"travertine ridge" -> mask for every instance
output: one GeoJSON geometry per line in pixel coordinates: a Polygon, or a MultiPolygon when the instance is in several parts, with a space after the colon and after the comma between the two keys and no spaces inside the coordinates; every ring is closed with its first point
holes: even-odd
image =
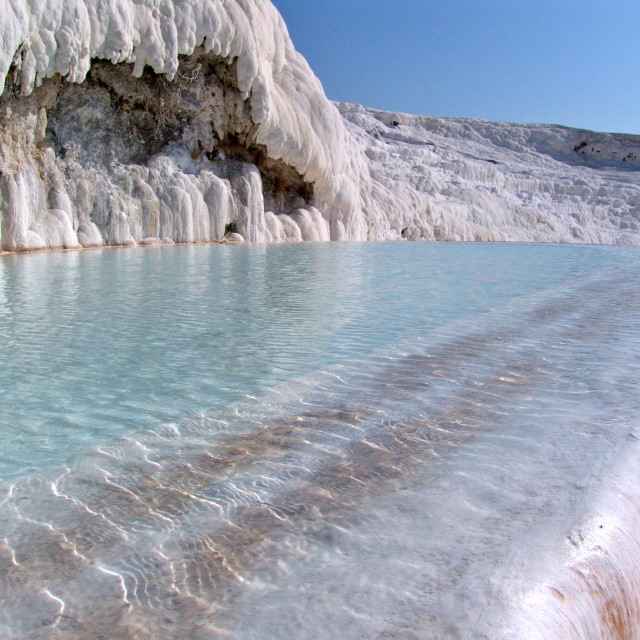
{"type": "Polygon", "coordinates": [[[640,201],[636,181],[640,138],[580,131],[552,126],[519,125],[392,114],[329,101],[303,57],[295,51],[279,13],[268,0],[121,0],[117,3],[91,0],[3,0],[0,76],[4,88],[0,103],[0,244],[5,251],[172,242],[205,242],[232,239],[254,242],[341,240],[501,240],[640,244],[640,201]]]}

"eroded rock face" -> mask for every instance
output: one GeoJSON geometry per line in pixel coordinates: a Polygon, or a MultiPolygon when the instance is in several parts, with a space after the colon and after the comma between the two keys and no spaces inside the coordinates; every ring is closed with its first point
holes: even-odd
{"type": "Polygon", "coordinates": [[[543,125],[523,125],[413,116],[330,103],[306,61],[295,51],[281,17],[269,0],[120,0],[116,3],[91,0],[11,0],[0,23],[0,191],[0,248],[16,250],[89,246],[217,241],[234,232],[249,242],[316,240],[496,240],[640,244],[640,204],[636,193],[640,139],[543,125]]]}
{"type": "Polygon", "coordinates": [[[0,28],[0,86],[4,87],[0,103],[0,242],[3,249],[17,250],[166,241],[189,242],[219,240],[231,229],[253,242],[302,239],[366,239],[367,231],[358,186],[367,175],[366,160],[344,129],[343,122],[303,58],[294,49],[281,17],[269,0],[194,0],[186,4],[167,0],[122,0],[116,4],[85,0],[48,0],[35,4],[25,0],[14,0],[4,13],[0,28]]]}
{"type": "Polygon", "coordinates": [[[265,146],[256,142],[257,126],[252,120],[249,102],[238,89],[234,62],[201,51],[183,58],[175,78],[171,81],[147,68],[139,79],[133,76],[131,65],[96,61],[82,84],[69,84],[54,76],[26,97],[10,86],[2,99],[3,168],[2,189],[3,248],[16,250],[82,246],[147,244],[153,241],[200,242],[221,240],[233,230],[248,241],[301,240],[302,231],[292,217],[283,222],[283,216],[301,209],[318,221],[324,233],[316,233],[317,239],[328,239],[328,223],[313,210],[314,187],[292,166],[270,157],[265,146]]]}

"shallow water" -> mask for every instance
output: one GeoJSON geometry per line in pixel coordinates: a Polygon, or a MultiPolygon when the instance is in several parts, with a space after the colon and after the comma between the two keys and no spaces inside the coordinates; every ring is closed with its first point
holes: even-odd
{"type": "MultiPolygon", "coordinates": [[[[261,246],[195,246],[3,256],[0,260],[0,375],[0,426],[4,443],[0,461],[0,478],[16,477],[48,465],[67,461],[77,452],[110,438],[152,427],[212,407],[223,407],[246,394],[257,395],[273,385],[369,352],[372,348],[424,333],[452,321],[473,316],[519,295],[553,286],[583,269],[580,249],[564,253],[556,247],[519,258],[517,249],[505,245],[497,248],[510,272],[493,260],[490,248],[426,245],[315,245],[261,246]]],[[[607,260],[607,254],[594,252],[590,269],[607,260]]]]}
{"type": "Polygon", "coordinates": [[[401,243],[267,246],[193,246],[0,257],[1,426],[3,441],[0,511],[0,633],[14,638],[87,638],[109,629],[109,638],[600,638],[621,625],[634,629],[640,615],[627,601],[640,594],[640,556],[633,553],[627,536],[640,526],[640,515],[631,509],[636,493],[640,350],[639,252],[633,248],[401,243]],[[577,587],[577,574],[594,578],[588,589],[577,587]],[[625,586],[617,600],[611,594],[620,583],[625,586]]]}

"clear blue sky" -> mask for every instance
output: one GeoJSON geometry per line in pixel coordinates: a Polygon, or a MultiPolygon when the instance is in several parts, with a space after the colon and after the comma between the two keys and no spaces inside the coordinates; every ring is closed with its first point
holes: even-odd
{"type": "Polygon", "coordinates": [[[332,100],[360,103],[371,107],[419,114],[475,117],[516,122],[554,123],[590,129],[640,134],[640,0],[272,0],[285,19],[296,47],[307,59],[332,100]]]}

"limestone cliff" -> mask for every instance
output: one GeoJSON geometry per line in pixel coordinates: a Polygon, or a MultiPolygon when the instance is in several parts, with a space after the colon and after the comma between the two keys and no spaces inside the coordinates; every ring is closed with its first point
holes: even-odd
{"type": "Polygon", "coordinates": [[[33,2],[4,2],[0,78],[5,88],[0,102],[1,239],[3,249],[31,249],[170,241],[189,242],[218,240],[235,231],[249,241],[365,239],[366,231],[356,185],[365,166],[336,109],[325,98],[322,87],[291,43],[282,19],[268,0],[205,0],[185,2],[166,0],[99,2],[90,0],[33,2]]]}
{"type": "Polygon", "coordinates": [[[548,127],[400,115],[330,103],[305,60],[295,51],[279,13],[268,0],[0,0],[0,85],[0,245],[5,251],[172,242],[209,242],[231,237],[252,242],[316,240],[504,240],[640,244],[640,197],[636,188],[640,138],[548,127]]]}

